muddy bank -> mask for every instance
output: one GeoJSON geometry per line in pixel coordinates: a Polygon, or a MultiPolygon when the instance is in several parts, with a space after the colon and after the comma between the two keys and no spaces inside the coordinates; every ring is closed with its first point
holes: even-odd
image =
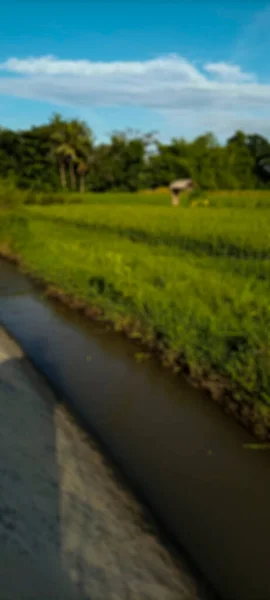
{"type": "Polygon", "coordinates": [[[43,380],[33,369],[18,346],[0,329],[0,412],[1,424],[0,449],[0,598],[4,600],[21,600],[22,596],[38,600],[59,599],[111,599],[176,600],[211,600],[213,596],[196,574],[192,573],[184,558],[162,540],[150,515],[137,501],[122,479],[116,468],[105,458],[96,442],[85,433],[43,380]]]}

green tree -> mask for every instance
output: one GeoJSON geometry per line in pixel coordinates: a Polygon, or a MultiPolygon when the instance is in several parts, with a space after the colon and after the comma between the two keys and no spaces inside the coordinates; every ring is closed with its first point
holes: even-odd
{"type": "Polygon", "coordinates": [[[92,172],[89,177],[90,188],[101,191],[110,189],[135,191],[140,187],[145,166],[146,149],[151,142],[149,135],[145,136],[141,136],[131,130],[126,132],[114,132],[111,136],[109,143],[100,145],[95,148],[92,159],[92,172]]]}
{"type": "Polygon", "coordinates": [[[270,152],[270,145],[268,140],[264,137],[260,135],[256,134],[251,134],[246,137],[246,144],[252,156],[257,159],[258,158],[263,155],[270,152]]]}
{"type": "Polygon", "coordinates": [[[239,130],[227,141],[227,147],[231,163],[232,172],[238,183],[238,189],[251,189],[256,187],[255,164],[255,159],[252,155],[248,146],[248,136],[243,132],[239,130]]]}
{"type": "Polygon", "coordinates": [[[270,153],[270,144],[267,138],[255,133],[247,135],[242,131],[238,131],[223,145],[219,144],[214,135],[210,133],[198,136],[193,141],[188,141],[181,137],[172,139],[170,143],[161,143],[152,132],[144,136],[135,131],[114,132],[107,143],[95,145],[91,129],[82,121],[75,119],[65,120],[58,114],[54,114],[48,123],[21,131],[11,131],[5,128],[0,128],[0,178],[11,181],[19,188],[46,191],[56,190],[68,187],[75,191],[78,181],[81,193],[87,188],[98,191],[114,190],[125,190],[134,191],[145,187],[154,188],[161,186],[167,186],[175,179],[192,178],[199,187],[205,189],[240,189],[269,187],[270,183],[257,166],[258,158],[270,153]]]}
{"type": "Polygon", "coordinates": [[[85,193],[85,177],[87,172],[89,168],[89,161],[87,161],[87,158],[78,158],[77,165],[77,172],[79,176],[79,189],[81,193],[85,193]]]}
{"type": "Polygon", "coordinates": [[[75,119],[65,122],[58,114],[53,117],[51,122],[52,128],[52,133],[51,137],[53,154],[58,158],[60,177],[62,187],[66,187],[66,167],[68,165],[70,181],[70,186],[73,191],[76,190],[76,172],[75,167],[77,163],[80,163],[82,168],[83,158],[85,163],[86,163],[87,156],[92,146],[92,132],[84,122],[75,119]]]}

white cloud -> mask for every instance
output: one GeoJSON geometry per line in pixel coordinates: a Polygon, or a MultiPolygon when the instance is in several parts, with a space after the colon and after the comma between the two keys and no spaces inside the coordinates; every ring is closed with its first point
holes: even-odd
{"type": "Polygon", "coordinates": [[[215,75],[221,79],[226,81],[243,82],[253,81],[255,78],[253,74],[245,73],[242,71],[239,65],[232,65],[227,63],[221,62],[216,63],[208,63],[204,65],[204,70],[215,75]]]}
{"type": "Polygon", "coordinates": [[[178,114],[178,122],[180,117],[188,114],[193,126],[199,129],[208,122],[213,123],[215,132],[220,119],[223,129],[239,122],[248,123],[255,119],[254,126],[266,122],[264,111],[268,108],[270,99],[270,84],[258,83],[251,74],[244,73],[239,66],[222,62],[205,64],[201,70],[185,58],[176,55],[170,55],[143,61],[93,62],[86,60],[64,60],[49,56],[22,59],[12,58],[0,64],[0,94],[46,101],[54,104],[81,107],[118,106],[138,106],[156,110],[172,119],[178,114]]]}
{"type": "Polygon", "coordinates": [[[171,55],[150,60],[142,61],[93,62],[86,60],[64,60],[58,59],[51,55],[38,58],[31,57],[26,59],[9,58],[6,62],[0,64],[1,70],[15,73],[31,75],[61,75],[91,77],[117,77],[121,76],[136,77],[155,74],[156,76],[163,75],[178,75],[189,81],[201,81],[203,78],[193,65],[178,55],[171,54],[171,55]]]}

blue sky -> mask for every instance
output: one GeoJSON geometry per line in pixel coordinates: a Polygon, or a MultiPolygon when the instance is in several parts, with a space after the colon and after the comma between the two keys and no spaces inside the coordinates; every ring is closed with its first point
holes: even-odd
{"type": "Polygon", "coordinates": [[[237,2],[217,0],[206,2],[202,0],[174,0],[170,2],[145,0],[113,2],[84,0],[38,1],[11,0],[1,7],[0,46],[0,125],[14,128],[23,128],[46,121],[55,110],[67,117],[78,117],[86,120],[93,129],[98,140],[102,140],[114,129],[136,128],[142,131],[156,130],[164,141],[174,136],[191,137],[212,129],[222,141],[237,128],[270,136],[270,72],[268,56],[270,56],[270,2],[248,0],[237,2]]]}

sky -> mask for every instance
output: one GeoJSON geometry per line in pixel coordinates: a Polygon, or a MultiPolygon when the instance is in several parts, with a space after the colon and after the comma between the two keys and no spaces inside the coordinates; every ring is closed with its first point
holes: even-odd
{"type": "Polygon", "coordinates": [[[98,141],[103,141],[112,131],[130,128],[144,132],[155,131],[164,142],[175,136],[190,139],[207,131],[213,131],[222,142],[237,129],[270,137],[270,2],[258,0],[211,0],[207,2],[203,0],[139,0],[135,1],[93,0],[11,0],[1,5],[0,40],[0,125],[14,129],[22,129],[48,121],[54,112],[59,112],[66,118],[77,117],[86,121],[93,130],[98,141]]]}

